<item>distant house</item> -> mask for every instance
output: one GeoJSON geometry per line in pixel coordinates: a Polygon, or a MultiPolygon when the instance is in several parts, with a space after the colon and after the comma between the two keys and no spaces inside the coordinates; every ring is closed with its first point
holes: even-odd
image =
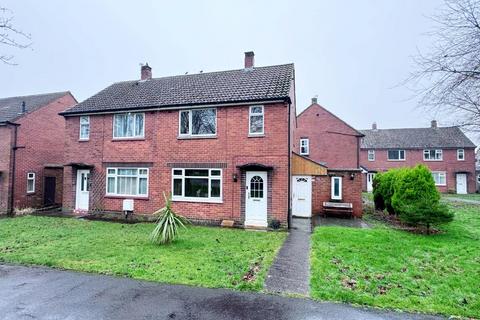
{"type": "Polygon", "coordinates": [[[476,153],[476,190],[479,194],[480,192],[480,148],[479,148],[476,153]]]}
{"type": "Polygon", "coordinates": [[[329,209],[333,210],[347,206],[351,209],[353,216],[360,217],[362,213],[362,180],[359,157],[360,151],[360,142],[363,134],[317,103],[317,98],[313,98],[311,104],[297,116],[294,137],[294,148],[296,155],[293,160],[292,179],[292,214],[300,216],[309,216],[311,211],[315,214],[325,214],[329,209]],[[324,167],[313,170],[314,165],[324,167]]]}
{"type": "Polygon", "coordinates": [[[76,101],[70,92],[58,92],[54,93],[4,98],[0,98],[0,214],[12,212],[14,208],[39,207],[62,203],[62,181],[65,121],[58,113],[74,105],[76,101]]]}
{"type": "Polygon", "coordinates": [[[471,193],[475,191],[475,144],[457,127],[438,127],[436,121],[432,121],[430,128],[380,129],[374,124],[370,130],[360,130],[366,136],[362,139],[360,157],[360,162],[365,174],[364,190],[372,191],[373,176],[378,172],[382,172],[394,168],[423,164],[429,167],[440,192],[471,193]]]}
{"type": "Polygon", "coordinates": [[[127,204],[137,214],[151,214],[164,205],[163,193],[172,195],[174,209],[191,219],[217,225],[226,220],[240,226],[265,227],[274,220],[287,226],[290,204],[290,183],[291,139],[295,118],[294,65],[290,64],[261,67],[254,66],[254,52],[246,52],[244,69],[156,78],[152,78],[152,69],[147,65],[142,66],[140,80],[118,82],[62,113],[66,121],[66,138],[63,205],[65,209],[93,212],[122,212],[127,204]]]}

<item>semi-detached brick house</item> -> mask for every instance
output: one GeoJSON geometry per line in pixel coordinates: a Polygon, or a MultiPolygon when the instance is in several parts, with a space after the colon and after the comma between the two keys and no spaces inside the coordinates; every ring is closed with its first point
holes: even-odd
{"type": "Polygon", "coordinates": [[[290,64],[262,67],[254,67],[252,51],[245,55],[245,67],[237,70],[156,78],[152,78],[151,68],[147,65],[141,67],[141,80],[128,81],[115,83],[85,101],[62,113],[66,120],[66,138],[63,205],[65,209],[107,212],[122,212],[124,199],[133,199],[133,211],[137,214],[150,214],[164,205],[163,193],[172,194],[174,210],[192,219],[217,224],[224,220],[232,220],[238,225],[266,227],[271,220],[278,220],[283,226],[287,224],[289,208],[289,169],[291,150],[292,124],[295,120],[294,65],[290,64]]]}
{"type": "Polygon", "coordinates": [[[63,164],[64,138],[65,121],[58,113],[78,103],[69,91],[44,94],[4,98],[0,99],[0,214],[11,213],[14,208],[39,207],[62,203],[63,164]]]}
{"type": "Polygon", "coordinates": [[[309,216],[309,212],[316,214],[324,214],[328,208],[323,203],[343,205],[351,204],[354,216],[358,217],[362,216],[362,179],[359,158],[361,133],[318,103],[317,98],[313,98],[311,105],[297,116],[294,138],[294,150],[298,156],[294,158],[294,164],[301,157],[310,161],[305,163],[306,168],[315,164],[325,167],[322,169],[314,170],[307,174],[302,174],[294,167],[292,182],[292,211],[294,215],[309,216]],[[311,192],[312,198],[308,197],[311,192]]]}
{"type": "Polygon", "coordinates": [[[378,172],[383,172],[391,168],[414,166],[418,164],[425,164],[431,171],[440,192],[470,193],[475,192],[475,144],[457,127],[439,127],[434,119],[430,128],[383,129],[378,129],[376,124],[371,125],[373,129],[360,131],[366,136],[362,139],[361,147],[360,160],[365,176],[364,190],[372,191],[373,176],[378,172]]]}

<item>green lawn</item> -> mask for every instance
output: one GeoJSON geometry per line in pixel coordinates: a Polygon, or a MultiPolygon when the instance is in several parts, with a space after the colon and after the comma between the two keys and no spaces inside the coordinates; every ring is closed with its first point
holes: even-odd
{"type": "Polygon", "coordinates": [[[453,198],[468,199],[473,200],[480,201],[480,195],[479,193],[475,193],[473,194],[443,194],[442,196],[447,198],[451,197],[453,198]]]}
{"type": "Polygon", "coordinates": [[[413,234],[393,229],[378,222],[372,229],[359,229],[336,227],[319,227],[314,231],[311,258],[312,262],[311,293],[314,299],[339,301],[387,308],[470,317],[480,317],[480,206],[455,204],[456,216],[454,222],[443,228],[444,233],[431,236],[413,234]]]}
{"type": "Polygon", "coordinates": [[[151,224],[125,224],[91,221],[85,221],[74,219],[26,216],[12,219],[0,219],[0,261],[14,263],[42,265],[75,270],[132,277],[132,278],[209,287],[222,287],[257,291],[262,289],[265,276],[267,271],[286,236],[285,232],[261,232],[193,226],[182,232],[178,241],[168,246],[157,246],[149,243],[148,236],[155,226],[151,224]],[[261,266],[253,281],[243,280],[243,276],[256,265],[261,266]]]}

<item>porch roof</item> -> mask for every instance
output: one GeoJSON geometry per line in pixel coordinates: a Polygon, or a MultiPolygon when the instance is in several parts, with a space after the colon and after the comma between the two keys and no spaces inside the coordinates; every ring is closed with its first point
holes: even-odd
{"type": "Polygon", "coordinates": [[[248,163],[241,165],[237,165],[237,169],[238,168],[242,170],[265,171],[269,171],[274,169],[274,167],[272,166],[266,165],[259,163],[248,163]]]}

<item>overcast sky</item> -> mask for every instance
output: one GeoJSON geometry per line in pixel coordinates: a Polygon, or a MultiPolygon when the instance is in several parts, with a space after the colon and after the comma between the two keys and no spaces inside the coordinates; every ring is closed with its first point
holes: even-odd
{"type": "MultiPolygon", "coordinates": [[[[0,97],[70,90],[80,102],[114,82],[139,78],[140,62],[148,62],[153,69],[154,77],[182,74],[243,68],[243,52],[253,50],[257,66],[295,62],[297,103],[298,113],[308,106],[313,96],[318,95],[319,103],[358,129],[368,128],[374,120],[380,128],[399,127],[428,126],[434,116],[417,108],[417,99],[412,99],[412,92],[399,84],[415,68],[411,58],[418,50],[428,48],[430,39],[426,34],[434,23],[428,19],[442,4],[441,0],[314,1],[71,1],[0,0],[0,4],[14,11],[16,26],[32,34],[32,50],[15,51],[17,66],[0,65],[0,97]]],[[[447,125],[438,118],[440,125],[447,125]]]]}

